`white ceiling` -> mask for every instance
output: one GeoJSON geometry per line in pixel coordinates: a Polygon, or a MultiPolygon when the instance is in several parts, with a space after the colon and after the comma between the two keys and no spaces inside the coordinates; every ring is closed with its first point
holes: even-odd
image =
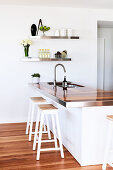
{"type": "Polygon", "coordinates": [[[31,5],[46,6],[52,6],[57,7],[55,6],[60,7],[60,6],[67,7],[82,8],[90,8],[105,9],[113,9],[113,0],[0,0],[0,4],[8,4],[23,5],[31,5]]]}

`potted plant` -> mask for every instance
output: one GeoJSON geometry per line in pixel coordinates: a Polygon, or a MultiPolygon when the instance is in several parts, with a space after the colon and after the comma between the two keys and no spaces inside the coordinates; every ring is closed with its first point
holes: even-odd
{"type": "Polygon", "coordinates": [[[40,31],[42,31],[44,36],[45,36],[45,32],[50,30],[50,27],[45,26],[41,26],[40,29],[40,31]]]}
{"type": "Polygon", "coordinates": [[[32,43],[32,41],[28,39],[24,39],[26,40],[22,40],[21,44],[25,47],[24,48],[25,57],[28,57],[29,55],[29,48],[32,43]]]}
{"type": "Polygon", "coordinates": [[[40,74],[39,73],[35,73],[31,75],[32,77],[32,83],[35,83],[39,84],[40,78],[40,74]]]}

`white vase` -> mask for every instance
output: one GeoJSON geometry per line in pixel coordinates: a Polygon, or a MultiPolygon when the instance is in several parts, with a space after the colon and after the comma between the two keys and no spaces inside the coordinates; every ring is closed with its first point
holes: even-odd
{"type": "Polygon", "coordinates": [[[64,28],[60,29],[60,36],[66,36],[66,30],[67,29],[64,28]]]}
{"type": "Polygon", "coordinates": [[[38,77],[33,77],[32,79],[32,83],[39,84],[40,78],[38,77]]]}
{"type": "Polygon", "coordinates": [[[56,29],[54,32],[54,36],[60,36],[60,32],[59,29],[56,29]]]}

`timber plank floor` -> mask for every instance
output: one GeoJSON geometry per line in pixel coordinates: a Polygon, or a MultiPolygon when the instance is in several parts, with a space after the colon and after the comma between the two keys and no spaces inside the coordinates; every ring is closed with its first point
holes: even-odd
{"type": "MultiPolygon", "coordinates": [[[[14,124],[0,124],[0,170],[101,170],[102,166],[100,165],[94,166],[80,167],[79,163],[75,160],[69,152],[64,148],[64,152],[65,158],[63,159],[61,159],[59,151],[53,151],[55,152],[49,151],[51,152],[45,152],[41,153],[40,161],[36,161],[36,151],[34,151],[32,150],[33,140],[32,142],[28,142],[28,135],[25,135],[25,131],[26,125],[25,123],[18,123],[14,124]]],[[[42,147],[53,147],[55,146],[51,143],[46,143],[48,144],[43,144],[42,147]]],[[[107,170],[112,170],[112,168],[108,166],[107,170]]],[[[42,138],[46,138],[46,134],[42,136],[44,137],[42,138]]]]}

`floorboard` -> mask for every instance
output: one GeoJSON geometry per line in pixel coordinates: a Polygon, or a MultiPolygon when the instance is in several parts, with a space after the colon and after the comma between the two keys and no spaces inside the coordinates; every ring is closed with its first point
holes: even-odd
{"type": "MultiPolygon", "coordinates": [[[[66,149],[67,148],[64,148],[64,152],[65,158],[63,159],[61,159],[59,151],[55,151],[45,152],[41,153],[40,161],[36,161],[36,151],[34,151],[32,150],[33,140],[32,142],[28,142],[28,135],[25,135],[25,131],[26,125],[25,123],[16,123],[12,124],[0,124],[0,170],[47,170],[101,170],[102,166],[101,165],[93,166],[81,167],[79,164],[66,149]]],[[[55,146],[51,143],[45,143],[47,144],[43,144],[42,147],[53,147],[55,146]]],[[[44,140],[47,136],[45,133],[43,136],[44,140]]],[[[108,170],[112,170],[112,168],[108,166],[107,169],[108,170]]]]}

